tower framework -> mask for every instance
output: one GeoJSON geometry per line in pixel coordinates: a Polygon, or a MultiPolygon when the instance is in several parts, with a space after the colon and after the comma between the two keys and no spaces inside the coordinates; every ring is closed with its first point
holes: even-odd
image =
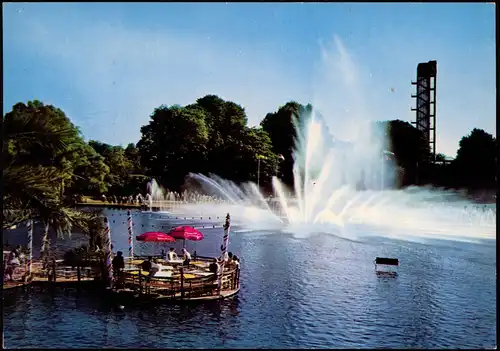
{"type": "Polygon", "coordinates": [[[419,63],[417,67],[417,78],[415,82],[412,82],[412,85],[416,85],[416,94],[412,94],[411,97],[416,99],[416,108],[412,108],[411,110],[416,112],[416,120],[411,124],[415,124],[416,128],[423,133],[423,137],[429,145],[432,157],[432,161],[434,161],[436,156],[436,89],[437,67],[437,62],[435,60],[425,63],[419,63]]]}

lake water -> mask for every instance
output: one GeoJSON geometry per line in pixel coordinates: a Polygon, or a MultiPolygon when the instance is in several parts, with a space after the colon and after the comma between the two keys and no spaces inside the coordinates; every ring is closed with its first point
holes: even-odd
{"type": "MultiPolygon", "coordinates": [[[[121,310],[90,293],[15,293],[4,296],[4,335],[6,348],[245,348],[491,348],[496,345],[496,241],[487,241],[477,244],[437,241],[424,244],[378,238],[367,238],[358,242],[327,235],[318,235],[305,239],[296,239],[286,234],[257,232],[243,233],[232,227],[229,250],[241,257],[241,292],[235,300],[192,306],[157,306],[145,308],[126,307],[121,310]],[[400,258],[399,274],[395,279],[375,275],[373,261],[376,256],[400,258]]],[[[159,214],[141,214],[134,212],[135,236],[149,230],[167,230],[176,224],[222,225],[223,218],[212,220],[175,220],[159,214]]],[[[111,221],[114,248],[128,253],[125,211],[106,210],[111,221]]],[[[201,229],[206,239],[186,246],[203,255],[220,255],[219,248],[222,241],[222,229],[201,229]]],[[[87,240],[76,233],[71,240],[59,241],[56,248],[61,251],[87,240]]],[[[11,244],[24,243],[24,234],[18,230],[4,233],[4,240],[11,244]]],[[[160,250],[159,245],[136,244],[135,252],[144,253],[160,250]]],[[[40,244],[40,238],[35,235],[35,254],[40,244]]]]}

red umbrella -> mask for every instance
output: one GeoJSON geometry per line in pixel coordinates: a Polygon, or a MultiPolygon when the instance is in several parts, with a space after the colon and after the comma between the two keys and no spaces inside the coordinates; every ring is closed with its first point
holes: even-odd
{"type": "Polygon", "coordinates": [[[165,233],[161,232],[147,232],[135,237],[138,241],[151,242],[175,242],[175,239],[171,236],[165,233]]]}
{"type": "Polygon", "coordinates": [[[194,228],[190,226],[179,226],[169,231],[168,235],[176,239],[179,239],[184,240],[184,244],[185,244],[185,240],[198,241],[202,240],[204,237],[202,233],[194,228]]]}

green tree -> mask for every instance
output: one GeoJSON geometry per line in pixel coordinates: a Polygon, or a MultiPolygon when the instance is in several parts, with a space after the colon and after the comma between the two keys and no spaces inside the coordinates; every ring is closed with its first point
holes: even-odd
{"type": "Polygon", "coordinates": [[[257,171],[258,155],[263,156],[260,161],[260,180],[262,185],[269,185],[271,177],[276,171],[277,157],[272,151],[269,135],[262,128],[250,128],[246,126],[247,118],[244,108],[234,102],[226,101],[214,95],[208,95],[197,100],[195,106],[205,111],[208,130],[207,163],[204,168],[205,172],[214,173],[224,178],[237,182],[244,182],[250,180],[257,181],[257,171]]]}
{"type": "Polygon", "coordinates": [[[388,148],[395,154],[394,158],[398,166],[403,169],[404,179],[399,182],[402,185],[407,185],[424,182],[422,176],[429,166],[430,158],[430,149],[424,138],[422,133],[409,123],[401,120],[392,120],[390,121],[377,122],[378,126],[377,130],[386,130],[386,134],[389,142],[388,148]]]}
{"type": "Polygon", "coordinates": [[[124,195],[123,190],[124,187],[129,174],[133,172],[133,166],[126,156],[125,151],[121,146],[114,146],[107,150],[106,150],[104,155],[106,164],[109,166],[110,171],[107,178],[111,192],[115,194],[124,195]]]}
{"type": "Polygon", "coordinates": [[[256,183],[259,177],[261,186],[270,186],[271,177],[275,175],[277,170],[276,166],[278,161],[276,156],[272,151],[272,145],[268,134],[260,128],[246,128],[240,132],[240,137],[237,139],[231,139],[224,144],[225,148],[224,152],[226,157],[226,168],[222,165],[212,172],[236,182],[245,182],[250,180],[256,183]],[[258,176],[258,165],[260,157],[260,176],[258,176]],[[220,169],[226,172],[221,175],[220,169]],[[231,162],[227,162],[230,158],[231,162]]]}
{"type": "Polygon", "coordinates": [[[97,153],[104,157],[110,150],[112,147],[111,145],[97,141],[93,140],[89,140],[88,145],[92,147],[97,153]]]}
{"type": "Polygon", "coordinates": [[[103,159],[105,165],[110,169],[105,175],[104,183],[111,194],[123,196],[128,196],[138,192],[143,187],[146,182],[141,168],[139,151],[133,143],[129,144],[126,149],[120,146],[114,146],[97,141],[91,140],[89,144],[103,159]]]}
{"type": "Polygon", "coordinates": [[[474,128],[469,135],[465,136],[460,140],[456,159],[451,163],[459,177],[457,181],[459,186],[474,189],[492,189],[496,187],[496,178],[497,166],[496,159],[498,151],[498,144],[496,139],[490,134],[481,129],[474,128]]]}
{"type": "Polygon", "coordinates": [[[201,109],[205,115],[208,139],[207,143],[205,163],[201,170],[206,173],[207,172],[215,173],[224,178],[228,179],[235,180],[235,168],[231,163],[226,161],[240,158],[239,149],[243,141],[243,135],[245,126],[247,119],[244,109],[240,106],[232,102],[228,102],[214,95],[208,95],[197,100],[195,104],[188,107],[201,109]]]}
{"type": "Polygon", "coordinates": [[[140,160],[140,155],[139,150],[135,145],[134,143],[129,143],[125,149],[125,154],[132,166],[132,170],[134,174],[139,174],[142,172],[140,160]]]}
{"type": "Polygon", "coordinates": [[[283,155],[284,159],[279,166],[279,174],[285,184],[293,185],[293,152],[297,135],[295,127],[302,123],[311,116],[313,109],[312,105],[309,104],[305,106],[293,101],[291,101],[280,107],[276,112],[268,113],[260,124],[263,130],[267,132],[271,139],[273,153],[277,155],[283,155]]]}
{"type": "Polygon", "coordinates": [[[59,233],[67,232],[75,225],[85,230],[92,215],[71,208],[62,195],[63,181],[72,179],[72,165],[80,162],[74,152],[81,146],[81,138],[78,130],[70,121],[60,109],[50,105],[45,105],[38,101],[31,101],[26,104],[22,103],[15,104],[12,110],[3,117],[2,124],[4,134],[3,145],[4,176],[3,181],[3,200],[4,208],[2,212],[3,228],[7,228],[29,219],[37,219],[47,223],[59,233]]]}
{"type": "Polygon", "coordinates": [[[78,165],[74,171],[74,183],[72,187],[72,192],[77,194],[97,196],[108,191],[108,186],[107,179],[110,170],[108,166],[105,162],[105,158],[96,152],[90,145],[86,144],[81,150],[81,154],[86,161],[86,162],[78,165]]]}
{"type": "Polygon", "coordinates": [[[445,155],[442,153],[438,153],[437,155],[436,153],[435,161],[440,162],[446,162],[446,155],[445,155]]]}
{"type": "Polygon", "coordinates": [[[141,138],[137,145],[143,165],[149,175],[157,178],[169,188],[178,188],[183,182],[187,172],[200,172],[205,161],[205,156],[208,139],[208,131],[205,121],[205,114],[204,110],[195,106],[184,107],[176,106],[161,106],[155,110],[148,125],[141,127],[141,138]]]}

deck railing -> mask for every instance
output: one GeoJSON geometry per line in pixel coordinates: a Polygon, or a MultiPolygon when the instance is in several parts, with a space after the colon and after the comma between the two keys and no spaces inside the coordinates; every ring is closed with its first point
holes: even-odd
{"type": "MultiPolygon", "coordinates": [[[[5,260],[2,267],[4,274],[4,278],[10,278],[8,273],[10,273],[13,282],[41,281],[45,280],[53,282],[60,281],[76,281],[89,280],[100,279],[102,270],[100,266],[84,266],[80,265],[72,266],[66,265],[63,260],[48,259],[44,260],[39,259],[32,261],[31,276],[26,275],[28,271],[26,261],[22,261],[20,265],[9,265],[5,260]]],[[[4,282],[8,282],[6,279],[4,282]]]]}
{"type": "Polygon", "coordinates": [[[32,280],[46,280],[54,282],[61,281],[77,281],[101,279],[102,270],[100,262],[96,261],[96,265],[88,266],[90,265],[81,265],[71,266],[64,263],[64,260],[58,260],[53,259],[49,260],[41,260],[33,262],[32,275],[32,280]]]}
{"type": "MultiPolygon", "coordinates": [[[[189,270],[190,266],[181,266],[175,269],[171,277],[149,277],[148,273],[142,271],[139,267],[133,271],[122,272],[115,286],[129,289],[143,294],[162,295],[168,297],[182,297],[186,298],[220,294],[217,274],[214,273],[208,276],[195,277],[190,273],[184,273],[189,270]]],[[[223,273],[221,290],[236,290],[239,286],[239,268],[233,264],[228,267],[226,266],[223,273]]],[[[197,262],[211,262],[214,258],[204,257],[197,257],[197,262]]]]}

